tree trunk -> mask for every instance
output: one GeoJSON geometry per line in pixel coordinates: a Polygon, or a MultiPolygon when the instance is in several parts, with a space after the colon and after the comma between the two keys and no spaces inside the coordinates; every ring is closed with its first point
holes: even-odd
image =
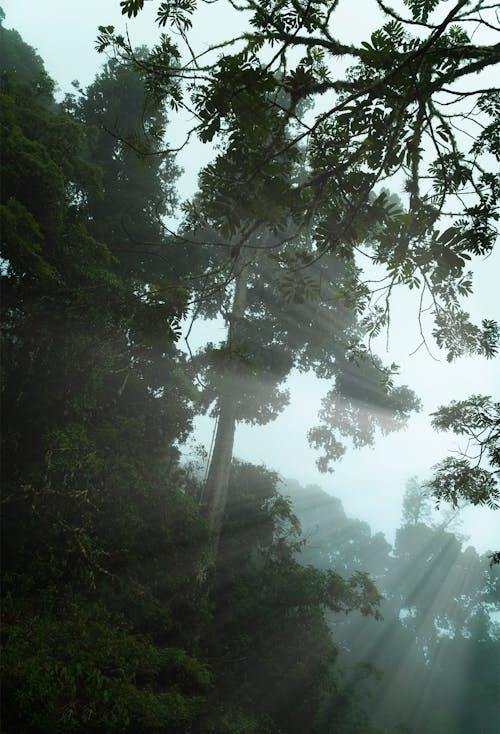
{"type": "MultiPolygon", "coordinates": [[[[204,492],[204,501],[212,543],[213,556],[215,561],[217,555],[228,492],[229,481],[233,451],[235,430],[236,426],[238,397],[237,390],[237,383],[231,373],[218,398],[218,420],[215,440],[204,492]]],[[[246,304],[248,273],[248,265],[244,265],[235,280],[235,289],[232,307],[228,325],[226,344],[229,352],[238,346],[238,331],[239,321],[243,318],[246,304]]]]}
{"type": "Polygon", "coordinates": [[[205,489],[208,522],[214,554],[216,557],[218,548],[227,498],[236,423],[236,396],[227,394],[219,397],[219,412],[216,436],[205,489]]]}

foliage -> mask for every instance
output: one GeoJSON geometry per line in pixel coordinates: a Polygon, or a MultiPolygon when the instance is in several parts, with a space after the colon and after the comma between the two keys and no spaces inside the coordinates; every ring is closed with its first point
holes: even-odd
{"type": "MultiPolygon", "coordinates": [[[[206,371],[207,403],[221,397],[221,382],[233,385],[238,419],[258,423],[272,419],[289,399],[282,385],[291,368],[310,369],[334,382],[322,406],[319,425],[309,431],[310,444],[324,452],[317,464],[324,471],[345,452],[345,438],[359,446],[372,443],[378,429],[383,433],[401,428],[419,402],[407,388],[394,387],[395,364],[385,368],[371,353],[372,340],[391,325],[391,295],[399,284],[419,291],[421,345],[429,346],[421,316],[430,309],[434,320],[433,337],[450,361],[464,354],[496,355],[499,329],[493,320],[473,324],[461,302],[472,290],[468,261],[493,250],[498,216],[498,180],[490,166],[496,150],[498,108],[495,88],[461,94],[460,82],[475,73],[487,71],[498,59],[498,46],[474,44],[468,31],[472,22],[481,30],[491,28],[490,7],[459,2],[451,11],[443,2],[408,2],[409,13],[399,13],[377,0],[385,23],[360,45],[340,43],[334,36],[337,3],[244,3],[236,8],[246,16],[247,24],[241,38],[224,37],[198,59],[188,40],[196,22],[196,3],[163,3],[157,19],[160,26],[180,32],[179,48],[164,33],[152,53],[138,64],[154,96],[195,109],[197,120],[186,139],[196,132],[202,142],[217,141],[215,159],[201,171],[199,192],[188,206],[184,233],[217,249],[212,269],[203,271],[195,315],[222,313],[228,320],[228,341],[222,348],[210,346],[208,360],[217,367],[206,371]],[[457,131],[469,118],[462,105],[469,100],[481,110],[484,132],[470,134],[471,144],[457,131]],[[232,281],[247,280],[247,299],[242,314],[231,313],[232,281]],[[401,174],[405,182],[404,200],[395,201],[381,185],[401,174]],[[374,290],[360,266],[364,258],[384,271],[374,290]],[[337,58],[344,60],[347,72],[335,73],[337,58]],[[267,337],[265,322],[274,324],[272,340],[267,337]],[[191,54],[187,60],[182,57],[182,42],[191,54]]],[[[135,58],[129,41],[109,27],[102,33],[97,46],[133,63],[135,58]]],[[[130,18],[142,10],[142,3],[122,3],[122,11],[130,18]]]]}
{"type": "MultiPolygon", "coordinates": [[[[408,494],[394,549],[365,523],[347,518],[339,501],[311,490],[308,509],[319,526],[319,547],[309,526],[303,538],[291,501],[278,492],[278,475],[261,467],[233,462],[217,568],[209,565],[209,541],[197,480],[180,466],[178,445],[188,436],[199,397],[192,378],[205,377],[204,408],[225,391],[234,393],[237,419],[264,423],[276,414],[287,399],[283,384],[292,367],[314,371],[334,384],[322,411],[328,428],[313,438],[327,449],[326,462],[343,451],[338,436],[350,436],[357,446],[402,425],[418,402],[407,388],[394,387],[395,366],[383,367],[365,342],[389,319],[387,308],[374,307],[355,255],[362,244],[387,267],[392,281],[425,288],[435,297],[436,335],[452,356],[468,350],[495,353],[496,324],[471,325],[457,298],[471,289],[463,270],[469,255],[490,251],[497,193],[493,177],[454,148],[450,126],[433,109],[435,95],[459,76],[490,65],[496,50],[476,47],[448,24],[427,28],[439,3],[411,3],[412,17],[430,32],[427,41],[409,37],[397,22],[388,24],[359,49],[343,47],[326,30],[337,3],[252,3],[251,29],[238,52],[224,53],[213,63],[180,69],[180,51],[165,33],[153,50],[134,49],[110,27],[100,28],[99,47],[117,50],[92,85],[57,105],[41,60],[14,32],[2,28],[2,418],[6,429],[2,435],[3,730],[8,734],[49,732],[359,734],[393,726],[412,705],[415,725],[432,732],[423,710],[450,709],[452,680],[464,701],[464,732],[478,729],[470,701],[480,698],[487,727],[497,711],[488,701],[499,634],[490,614],[498,608],[498,576],[444,527],[429,526],[416,485],[408,494]],[[166,97],[174,109],[184,103],[191,94],[201,139],[218,141],[217,159],[201,173],[199,194],[186,206],[183,230],[172,236],[161,219],[174,209],[176,166],[168,146],[161,160],[150,154],[164,142],[166,97]],[[226,347],[212,347],[190,367],[175,344],[191,297],[202,316],[225,311],[230,330],[226,347]],[[435,194],[422,196],[416,186],[421,130],[433,130],[452,153],[440,149],[431,169],[435,194]],[[477,200],[451,228],[438,232],[439,201],[476,185],[477,200]],[[407,211],[373,187],[400,166],[410,174],[407,211]],[[318,118],[306,135],[296,132],[311,99],[329,92],[338,95],[333,112],[318,118]],[[406,686],[393,713],[392,675],[442,691],[417,706],[406,686]],[[353,56],[358,64],[342,81],[331,81],[328,55],[353,56]],[[457,675],[450,649],[473,661],[480,673],[469,688],[457,675]],[[231,314],[232,284],[246,269],[245,310],[231,314]],[[269,65],[258,53],[279,43],[283,49],[269,65]],[[298,64],[285,57],[299,45],[307,54],[298,64]],[[388,671],[377,690],[375,664],[388,671]]],[[[495,471],[495,405],[478,397],[440,412],[439,425],[471,434],[487,450],[495,471]]],[[[186,38],[194,18],[195,2],[178,0],[159,4],[158,23],[186,38]]],[[[493,121],[476,141],[496,153],[493,121]]],[[[494,118],[495,99],[484,93],[479,102],[485,115],[494,118]]],[[[131,18],[142,9],[143,1],[125,0],[121,9],[131,18]]],[[[436,729],[450,720],[436,714],[436,729]]]]}
{"type": "MultiPolygon", "coordinates": [[[[100,186],[87,194],[87,227],[95,238],[104,240],[117,260],[116,264],[123,277],[134,278],[156,285],[159,301],[175,292],[171,281],[178,283],[187,270],[186,255],[181,246],[173,241],[164,227],[163,218],[173,213],[177,202],[174,183],[179,173],[173,155],[165,153],[161,156],[154,154],[165,135],[167,117],[163,107],[155,105],[147,96],[143,74],[129,63],[110,59],[87,90],[77,89],[76,94],[66,96],[65,109],[88,130],[86,157],[101,168],[100,186]]],[[[148,51],[144,48],[134,50],[136,60],[143,58],[148,51]]]]}
{"type": "Polygon", "coordinates": [[[450,502],[454,507],[458,506],[459,497],[465,499],[475,505],[486,505],[495,510],[499,505],[500,496],[496,481],[488,470],[482,469],[476,466],[471,466],[468,460],[448,457],[436,467],[435,474],[429,485],[438,501],[443,499],[450,502]]]}
{"type": "Polygon", "coordinates": [[[15,32],[1,30],[7,57],[16,64],[2,75],[2,213],[4,220],[2,243],[2,420],[8,430],[2,433],[2,582],[5,599],[2,632],[5,730],[10,732],[89,731],[181,731],[198,719],[211,677],[192,651],[206,618],[207,605],[185,581],[199,575],[206,539],[205,527],[191,500],[181,491],[176,473],[178,450],[173,444],[188,433],[195,391],[183,371],[183,360],[175,350],[176,326],[185,311],[185,293],[175,288],[158,300],[130,269],[125,272],[112,253],[114,211],[101,229],[99,242],[89,231],[90,205],[106,175],[86,156],[94,138],[91,130],[68,116],[52,99],[53,85],[42,70],[28,63],[38,59],[15,32]]]}
{"type": "MultiPolygon", "coordinates": [[[[200,175],[202,212],[226,239],[236,238],[237,251],[252,247],[251,236],[269,231],[276,235],[273,252],[286,251],[291,222],[299,235],[308,229],[317,258],[333,252],[346,259],[363,254],[385,269],[386,278],[373,294],[368,291],[364,310],[376,330],[388,326],[392,290],[400,284],[419,289],[422,301],[428,297],[435,321],[434,337],[451,359],[466,353],[496,354],[499,329],[487,319],[480,327],[472,324],[460,300],[470,292],[469,259],[489,253],[494,245],[498,215],[498,179],[491,164],[498,152],[498,90],[486,81],[474,91],[463,91],[461,84],[473,75],[490,70],[499,59],[498,45],[473,41],[474,33],[495,28],[494,10],[486,1],[472,4],[462,0],[450,9],[443,0],[406,1],[409,11],[398,12],[380,0],[375,3],[385,22],[359,45],[342,43],[335,36],[337,2],[244,2],[232,7],[245,16],[246,25],[240,38],[224,36],[198,58],[189,41],[196,26],[196,2],[161,2],[156,22],[169,30],[141,65],[150,89],[176,106],[194,107],[197,120],[185,139],[196,133],[203,142],[217,140],[219,153],[200,175]],[[380,186],[398,173],[405,181],[405,203],[394,209],[380,186]],[[468,102],[482,113],[481,129],[470,132],[470,140],[459,131],[469,120],[468,102]],[[299,159],[304,163],[300,178],[289,175],[299,159]],[[174,46],[173,34],[178,33],[180,47],[174,46]],[[381,288],[386,304],[379,306],[381,288]]],[[[102,29],[97,48],[101,51],[113,49],[120,58],[134,59],[130,43],[111,27],[102,29]]],[[[123,2],[122,13],[134,18],[143,7],[143,2],[123,2]]],[[[302,276],[291,263],[285,264],[291,281],[302,276]]],[[[226,262],[226,273],[234,263],[226,262]]]]}
{"type": "Polygon", "coordinates": [[[354,695],[346,696],[346,709],[334,694],[324,707],[330,722],[339,721],[339,731],[371,731],[370,726],[385,732],[453,731],[462,734],[481,728],[489,734],[496,731],[498,718],[498,699],[495,680],[500,640],[497,617],[499,606],[498,583],[500,578],[498,568],[490,567],[486,556],[479,557],[472,547],[464,548],[463,539],[451,532],[449,517],[437,522],[428,488],[413,479],[408,483],[403,506],[404,513],[393,547],[361,521],[346,516],[340,500],[315,487],[302,488],[297,482],[287,481],[284,490],[291,498],[307,543],[296,559],[345,574],[359,567],[371,570],[383,599],[379,608],[383,619],[363,618],[356,611],[347,617],[329,616],[330,628],[339,650],[336,668],[339,684],[337,695],[354,690],[354,695]],[[357,667],[364,661],[364,670],[357,667]]]}
{"type": "MultiPolygon", "coordinates": [[[[90,88],[59,107],[52,97],[52,86],[20,79],[12,69],[3,79],[5,145],[2,176],[6,223],[3,242],[3,420],[10,430],[2,435],[3,467],[3,630],[4,727],[7,732],[120,731],[298,731],[311,726],[318,706],[334,685],[332,666],[337,655],[324,619],[324,608],[376,615],[379,597],[371,580],[358,569],[349,580],[334,572],[302,567],[293,556],[300,549],[299,526],[286,500],[277,493],[277,476],[258,467],[235,465],[217,577],[207,579],[207,532],[196,501],[196,482],[180,469],[175,443],[188,434],[196,392],[175,347],[176,325],[184,313],[185,295],[179,288],[161,288],[161,281],[135,241],[128,257],[121,257],[120,206],[133,201],[136,232],[161,234],[149,198],[171,189],[174,170],[139,164],[130,151],[96,123],[93,110],[97,100],[103,120],[125,108],[124,89],[130,90],[130,131],[142,106],[139,80],[127,66],[111,62],[90,88]],[[304,687],[303,705],[292,714],[286,701],[299,685],[304,687]]],[[[6,31],[5,42],[17,45],[17,55],[32,57],[17,35],[6,31]]],[[[169,251],[172,267],[185,264],[169,251]]]]}
{"type": "MultiPolygon", "coordinates": [[[[30,619],[4,626],[7,634],[3,657],[3,695],[11,704],[4,714],[5,731],[46,732],[80,732],[97,731],[120,732],[156,731],[164,727],[171,731],[181,731],[198,719],[210,676],[201,664],[180,649],[155,647],[147,638],[130,632],[122,619],[114,617],[98,606],[80,605],[74,601],[64,606],[59,599],[55,605],[42,597],[43,611],[30,619]]],[[[27,610],[17,607],[6,612],[25,615],[27,610]]]]}
{"type": "MultiPolygon", "coordinates": [[[[463,500],[474,505],[484,505],[496,510],[500,505],[500,489],[498,483],[498,475],[500,471],[500,403],[492,401],[490,396],[474,395],[465,400],[455,401],[433,413],[433,426],[440,431],[450,430],[458,436],[464,436],[467,440],[466,448],[461,453],[461,458],[448,457],[435,467],[435,473],[429,484],[431,490],[438,503],[442,500],[449,502],[455,507],[463,500]]],[[[500,563],[499,553],[495,552],[490,556],[492,564],[500,563]]]]}
{"type": "MultiPolygon", "coordinates": [[[[218,562],[218,572],[215,590],[215,625],[212,653],[221,684],[233,706],[256,712],[274,722],[278,731],[294,732],[315,731],[321,720],[319,713],[325,702],[331,698],[338,685],[332,666],[338,654],[328,632],[324,616],[327,609],[345,613],[357,609],[364,615],[376,615],[380,598],[372,581],[359,571],[346,579],[336,572],[302,565],[299,561],[303,543],[299,541],[300,528],[289,503],[277,492],[278,476],[264,468],[236,462],[233,467],[218,562]]],[[[317,731],[336,731],[331,721],[325,721],[317,731]]]]}
{"type": "MultiPolygon", "coordinates": [[[[468,500],[474,504],[488,503],[492,508],[498,506],[500,498],[496,485],[496,476],[500,470],[500,403],[492,401],[491,397],[474,395],[465,400],[453,401],[447,406],[441,407],[433,416],[433,427],[441,431],[451,430],[455,435],[466,437],[467,445],[460,459],[449,459],[438,467],[438,474],[445,478],[447,472],[461,471],[463,475],[460,481],[451,483],[446,498],[456,505],[459,498],[468,500]],[[486,463],[487,469],[479,469],[482,462],[486,463]],[[483,486],[486,491],[480,491],[483,486]]],[[[445,497],[440,492],[440,480],[436,478],[431,485],[437,498],[445,497]]]]}

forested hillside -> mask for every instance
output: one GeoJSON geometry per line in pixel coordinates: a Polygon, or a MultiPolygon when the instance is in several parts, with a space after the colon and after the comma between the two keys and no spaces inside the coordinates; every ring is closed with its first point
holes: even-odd
{"type": "MultiPolygon", "coordinates": [[[[420,400],[364,344],[370,326],[359,305],[366,296],[353,255],[334,247],[315,259],[314,237],[332,223],[332,213],[311,210],[307,225],[297,230],[300,195],[285,212],[279,202],[289,186],[298,192],[309,173],[305,148],[272,162],[250,161],[270,168],[240,212],[233,201],[221,225],[220,201],[233,196],[233,183],[215,185],[214,166],[201,172],[199,193],[179,211],[175,184],[180,171],[169,145],[166,101],[151,79],[153,52],[141,47],[111,56],[91,85],[57,102],[54,83],[35,50],[2,24],[0,28],[1,57],[2,503],[2,732],[9,734],[297,734],[496,733],[499,714],[500,592],[498,566],[466,545],[448,526],[433,521],[434,499],[496,504],[495,406],[483,398],[482,415],[491,431],[485,440],[493,459],[468,485],[449,488],[445,465],[434,490],[409,483],[394,546],[363,522],[347,517],[339,500],[318,488],[283,482],[272,469],[238,461],[232,454],[236,422],[267,423],[288,401],[286,380],[292,369],[314,372],[332,383],[311,442],[323,452],[319,461],[324,469],[343,455],[349,442],[358,447],[403,427],[420,400]],[[181,453],[196,414],[213,411],[218,429],[206,477],[189,466],[181,453]],[[179,339],[191,318],[224,317],[228,339],[191,355],[179,339]],[[164,222],[175,211],[182,220],[181,233],[172,234],[164,222]]],[[[492,322],[474,328],[464,316],[464,334],[454,335],[442,323],[438,337],[448,348],[494,355],[498,333],[492,322]]],[[[376,240],[387,217],[388,194],[379,195],[352,238],[376,240]]],[[[259,147],[255,132],[244,125],[218,160],[234,174],[238,151],[259,147]]],[[[292,133],[262,105],[260,112],[285,148],[292,133]]],[[[216,133],[208,102],[204,136],[216,133]]],[[[445,279],[452,290],[452,266],[438,286],[446,301],[445,279]]],[[[261,77],[259,95],[273,92],[270,78],[261,77]]],[[[461,461],[467,477],[478,468],[461,461]]],[[[308,105],[299,93],[292,109],[308,105]]],[[[106,45],[113,30],[101,30],[106,45]]]]}

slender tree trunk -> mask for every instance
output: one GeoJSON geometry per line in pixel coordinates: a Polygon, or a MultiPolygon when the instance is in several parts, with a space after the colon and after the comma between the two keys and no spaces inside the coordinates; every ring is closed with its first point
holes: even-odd
{"type": "Polygon", "coordinates": [[[217,429],[213,452],[206,483],[205,492],[207,507],[207,516],[214,554],[216,557],[218,548],[227,498],[234,442],[234,438],[236,423],[236,396],[227,394],[219,397],[219,412],[217,429]]]}
{"type": "MultiPolygon", "coordinates": [[[[211,460],[204,492],[204,502],[206,509],[214,556],[215,560],[217,555],[228,492],[229,480],[233,453],[234,439],[237,417],[237,405],[238,401],[237,382],[234,378],[233,366],[230,366],[230,373],[218,399],[218,422],[211,460]]],[[[229,353],[238,346],[238,330],[240,321],[244,315],[246,304],[248,273],[248,266],[243,266],[235,281],[235,289],[232,307],[227,330],[227,345],[229,353]]]]}

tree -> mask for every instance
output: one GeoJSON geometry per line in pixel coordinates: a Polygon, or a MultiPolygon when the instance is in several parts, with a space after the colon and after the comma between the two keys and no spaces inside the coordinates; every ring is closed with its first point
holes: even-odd
{"type": "MultiPolygon", "coordinates": [[[[208,506],[210,526],[215,538],[219,535],[227,495],[228,479],[236,421],[263,423],[273,418],[282,408],[288,397],[282,385],[292,369],[311,370],[321,377],[330,379],[333,385],[324,401],[321,416],[324,425],[310,430],[309,437],[314,446],[325,451],[318,464],[324,471],[345,452],[345,447],[340,439],[351,438],[356,446],[372,443],[377,429],[385,433],[402,427],[411,411],[418,408],[418,401],[408,388],[394,386],[390,369],[385,369],[379,361],[372,361],[358,348],[363,330],[357,321],[355,306],[349,299],[349,286],[353,281],[354,266],[346,267],[336,255],[325,256],[315,267],[310,266],[304,283],[300,286],[295,278],[291,294],[287,279],[282,279],[280,263],[268,258],[267,253],[259,253],[255,262],[246,264],[237,276],[233,299],[227,316],[228,334],[225,346],[209,350],[210,365],[203,373],[209,389],[207,397],[210,402],[216,396],[217,428],[204,498],[208,506]],[[316,292],[310,295],[308,288],[316,292]]],[[[308,256],[307,243],[293,241],[297,262],[308,256]]]]}
{"type": "MultiPolygon", "coordinates": [[[[450,430],[456,435],[466,437],[467,444],[460,452],[460,458],[448,457],[434,467],[435,473],[429,484],[431,490],[438,503],[444,500],[457,507],[461,500],[477,506],[485,505],[496,510],[500,505],[500,489],[498,485],[498,476],[500,472],[500,403],[494,401],[488,396],[474,395],[465,400],[454,401],[447,406],[440,407],[433,415],[433,426],[440,431],[450,430]]],[[[490,556],[492,564],[500,563],[500,551],[496,551],[490,556]]]]}
{"type": "MultiPolygon", "coordinates": [[[[72,465],[90,477],[99,464],[96,436],[102,434],[101,449],[107,445],[106,433],[111,414],[125,422],[131,441],[138,427],[129,422],[134,396],[150,414],[148,431],[170,443],[188,431],[192,390],[186,390],[179,378],[166,407],[166,393],[158,391],[158,372],[168,366],[173,388],[179,368],[174,349],[175,325],[184,313],[184,296],[177,290],[160,299],[136,279],[119,277],[108,247],[90,236],[85,225],[87,193],[96,189],[98,170],[82,158],[89,131],[72,120],[53,104],[52,83],[22,83],[14,74],[5,74],[3,93],[3,190],[2,287],[4,376],[3,415],[11,430],[2,439],[2,449],[10,460],[4,462],[4,496],[19,499],[20,486],[25,486],[27,503],[31,495],[49,499],[42,487],[70,481],[64,469],[72,465]]],[[[74,497],[73,516],[67,529],[70,535],[80,502],[86,503],[85,493],[74,497]]],[[[6,48],[13,42],[19,45],[18,36],[2,29],[6,48]]],[[[78,545],[77,533],[69,545],[78,545]]]]}
{"type": "MultiPolygon", "coordinates": [[[[450,358],[470,350],[492,355],[498,334],[494,322],[485,322],[482,329],[472,326],[457,299],[471,290],[464,269],[471,256],[489,252],[494,245],[499,186],[487,163],[498,156],[498,90],[491,84],[471,92],[455,86],[499,61],[500,45],[474,45],[466,29],[489,29],[496,23],[485,2],[457,1],[451,9],[444,1],[406,2],[408,14],[402,17],[380,0],[375,3],[386,23],[359,47],[341,43],[333,36],[337,3],[315,2],[266,3],[248,0],[237,7],[249,20],[240,38],[221,38],[221,44],[203,53],[202,59],[180,60],[180,51],[165,33],[148,58],[138,60],[153,93],[170,102],[173,107],[193,104],[198,118],[194,128],[203,141],[220,140],[221,152],[202,175],[202,183],[225,236],[236,236],[236,247],[242,249],[256,230],[281,229],[293,220],[298,232],[316,215],[313,231],[314,259],[329,251],[350,255],[364,244],[373,261],[384,265],[388,280],[384,290],[388,293],[400,282],[432,295],[436,340],[447,349],[450,358]],[[375,194],[376,186],[398,172],[404,176],[408,202],[402,211],[390,210],[385,192],[375,194]],[[463,101],[469,102],[483,112],[484,125],[469,143],[454,127],[469,116],[463,101]],[[305,141],[308,149],[303,180],[291,179],[287,172],[305,141]],[[332,61],[340,58],[354,65],[336,78],[332,61]],[[321,99],[323,107],[312,121],[307,106],[321,99]],[[453,212],[463,193],[469,202],[457,216],[453,212]],[[367,240],[367,223],[379,225],[367,240]],[[440,218],[452,225],[438,232],[440,218]]],[[[160,2],[157,20],[160,27],[178,28],[186,39],[195,18],[196,2],[160,2]]],[[[113,47],[119,55],[135,59],[128,41],[111,27],[101,27],[97,46],[101,51],[113,47]]],[[[140,12],[144,0],[124,0],[121,11],[130,17],[140,12]]],[[[387,321],[386,307],[372,313],[374,327],[387,321]]]]}
{"type": "Polygon", "coordinates": [[[16,63],[1,72],[2,175],[2,386],[2,586],[4,597],[2,632],[3,730],[35,733],[96,731],[123,732],[183,731],[200,718],[212,677],[193,649],[205,622],[206,604],[185,581],[196,578],[206,543],[205,528],[191,500],[182,492],[176,475],[178,450],[174,444],[189,432],[194,389],[184,375],[175,348],[176,328],[185,311],[185,296],[179,289],[158,300],[137,273],[121,269],[106,242],[97,240],[88,232],[88,203],[99,189],[100,169],[87,158],[93,131],[70,117],[53,99],[53,85],[35,54],[15,32],[0,28],[3,58],[16,63]]]}
{"type": "Polygon", "coordinates": [[[321,569],[301,563],[300,526],[288,500],[278,493],[278,476],[262,467],[233,462],[230,487],[219,549],[218,569],[213,598],[216,606],[210,654],[230,711],[241,711],[252,721],[254,728],[248,725],[248,731],[276,730],[291,733],[313,732],[317,733],[367,731],[361,727],[349,729],[345,722],[356,706],[356,695],[342,688],[342,682],[334,667],[338,652],[326,625],[326,613],[333,610],[338,616],[357,610],[365,617],[378,616],[379,594],[366,573],[355,571],[347,579],[332,569],[321,569]]]}
{"type": "Polygon", "coordinates": [[[391,560],[389,555],[390,546],[382,533],[373,534],[369,524],[360,520],[347,517],[340,500],[314,485],[303,488],[296,482],[287,479],[282,489],[283,494],[291,498],[294,512],[299,517],[305,541],[305,545],[300,554],[300,561],[322,569],[333,568],[343,575],[349,575],[356,571],[367,571],[376,583],[387,575],[391,560]]]}
{"type": "MultiPolygon", "coordinates": [[[[94,81],[86,90],[78,89],[76,93],[65,97],[65,109],[89,130],[87,158],[101,168],[99,186],[87,194],[87,227],[95,238],[106,242],[113,254],[122,277],[133,278],[163,286],[175,276],[178,282],[185,271],[179,246],[174,246],[163,225],[162,219],[174,211],[177,203],[175,185],[179,172],[173,155],[149,155],[166,133],[167,117],[165,109],[148,100],[144,80],[139,71],[129,63],[110,58],[94,81]]],[[[146,55],[147,48],[134,50],[139,57],[146,55]]]]}
{"type": "MultiPolygon", "coordinates": [[[[365,674],[371,665],[372,674],[364,682],[370,694],[370,724],[390,732],[400,721],[408,732],[470,731],[482,727],[488,733],[497,730],[498,700],[492,662],[498,655],[498,624],[494,621],[499,608],[498,569],[489,565],[486,556],[480,556],[451,531],[449,520],[444,523],[431,516],[433,500],[428,487],[412,478],[408,483],[403,502],[402,521],[392,548],[381,534],[373,534],[367,524],[346,516],[339,500],[316,488],[304,488],[290,481],[285,488],[291,495],[293,509],[301,523],[307,543],[296,559],[322,568],[349,573],[351,569],[364,568],[372,573],[382,597],[379,619],[363,618],[356,611],[345,617],[327,613],[332,635],[339,650],[336,671],[344,687],[356,687],[358,703],[362,677],[358,667],[364,663],[365,674]]],[[[333,698],[330,715],[338,717],[343,709],[333,698]]]]}
{"type": "MultiPolygon", "coordinates": [[[[498,157],[498,92],[486,83],[476,93],[459,87],[471,75],[488,70],[500,57],[500,45],[475,45],[466,30],[474,23],[481,31],[493,25],[485,3],[460,0],[451,9],[442,2],[408,2],[408,14],[403,17],[377,0],[385,24],[360,46],[340,43],[333,34],[337,3],[313,2],[267,3],[248,1],[235,8],[247,14],[248,26],[239,38],[225,38],[201,57],[182,59],[180,50],[165,33],[148,57],[136,58],[128,41],[111,27],[100,27],[99,50],[114,48],[117,55],[135,62],[147,79],[151,94],[175,107],[192,105],[198,119],[193,129],[203,141],[218,141],[218,154],[200,175],[200,192],[188,210],[189,233],[198,222],[198,237],[227,248],[231,255],[216,266],[212,288],[225,288],[234,281],[232,305],[226,305],[229,324],[227,344],[218,356],[232,358],[223,367],[227,390],[219,395],[219,423],[207,488],[210,523],[217,539],[226,496],[237,406],[229,394],[237,382],[235,372],[256,370],[240,335],[242,320],[250,317],[249,280],[275,264],[291,300],[313,301],[324,266],[329,298],[338,303],[347,297],[361,318],[362,329],[335,354],[335,386],[321,413],[326,425],[310,432],[313,445],[324,447],[330,459],[343,452],[331,426],[336,426],[362,444],[380,422],[353,408],[352,398],[362,396],[376,406],[380,417],[387,406],[401,423],[413,403],[392,388],[387,371],[385,388],[375,376],[380,363],[364,362],[365,375],[357,374],[349,365],[390,322],[391,292],[400,284],[420,290],[421,316],[428,297],[434,318],[433,336],[450,360],[464,353],[496,354],[498,325],[485,319],[480,327],[472,324],[459,299],[471,292],[471,279],[465,268],[471,257],[492,251],[498,208],[498,181],[489,168],[491,157],[498,157]],[[482,111],[482,126],[469,143],[455,130],[469,115],[463,105],[470,102],[482,111]],[[381,283],[372,293],[359,268],[361,255],[383,269],[381,283]],[[405,203],[395,206],[381,185],[399,174],[405,179],[405,203]],[[340,57],[352,66],[335,77],[334,62],[340,57]],[[336,265],[341,279],[334,284],[330,269],[336,265]],[[309,108],[320,99],[323,109],[312,113],[309,108]]],[[[177,30],[188,42],[196,5],[192,2],[163,2],[159,4],[157,24],[177,30]]],[[[298,340],[297,351],[285,355],[294,366],[306,363],[329,378],[326,350],[314,360],[298,340]]],[[[321,312],[325,305],[320,285],[317,310],[308,321],[303,308],[300,321],[322,331],[321,312]]],[[[122,12],[130,17],[141,11],[143,0],[124,0],[122,12]]],[[[275,384],[285,377],[282,365],[275,384]]]]}

